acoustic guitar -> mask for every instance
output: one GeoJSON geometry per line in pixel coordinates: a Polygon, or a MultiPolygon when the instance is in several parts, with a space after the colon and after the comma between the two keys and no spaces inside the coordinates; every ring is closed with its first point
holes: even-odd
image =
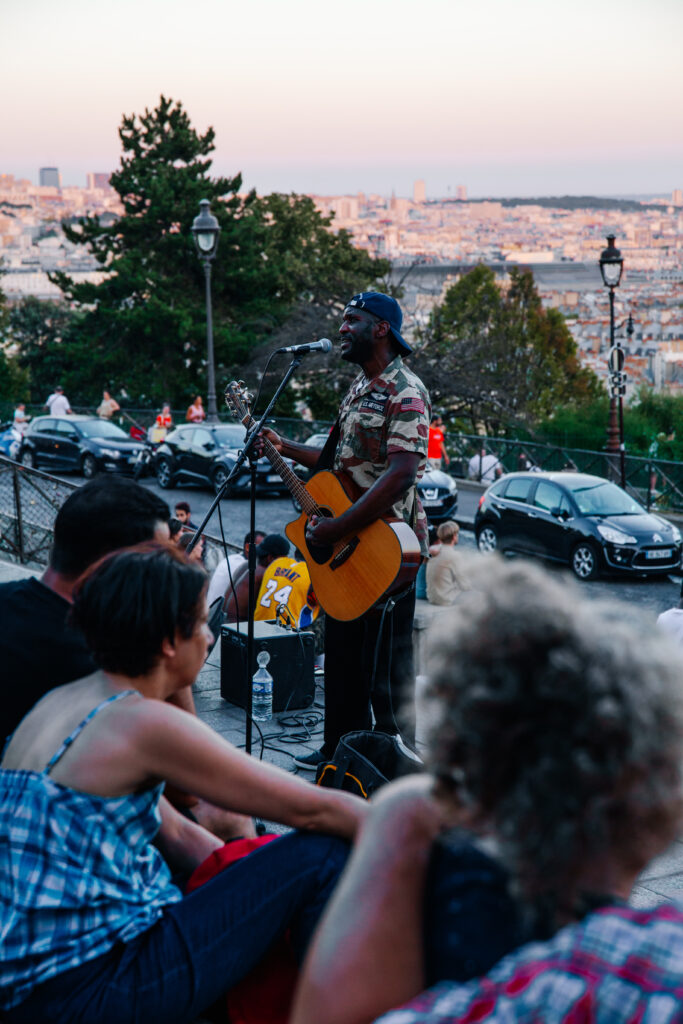
{"type": "MultiPolygon", "coordinates": [[[[327,470],[319,471],[305,483],[297,476],[270,441],[264,438],[264,454],[302,509],[301,515],[286,526],[285,531],[289,539],[302,554],[308,567],[315,595],[323,609],[334,618],[341,621],[349,621],[360,617],[382,599],[405,588],[416,576],[421,560],[419,541],[411,528],[403,520],[380,519],[331,545],[309,545],[306,539],[306,526],[311,517],[338,517],[352,505],[352,483],[327,470]]],[[[225,398],[228,408],[248,428],[254,423],[249,411],[250,396],[243,382],[232,381],[226,388],[225,398]]]]}

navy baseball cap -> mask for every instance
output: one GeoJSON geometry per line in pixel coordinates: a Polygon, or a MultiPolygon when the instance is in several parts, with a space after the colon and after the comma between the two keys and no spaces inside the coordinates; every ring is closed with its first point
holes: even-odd
{"type": "Polygon", "coordinates": [[[403,338],[400,333],[403,317],[401,309],[397,301],[393,298],[383,293],[373,292],[365,292],[354,295],[345,308],[351,307],[360,308],[389,323],[392,335],[396,341],[402,354],[412,353],[412,349],[403,338]]]}

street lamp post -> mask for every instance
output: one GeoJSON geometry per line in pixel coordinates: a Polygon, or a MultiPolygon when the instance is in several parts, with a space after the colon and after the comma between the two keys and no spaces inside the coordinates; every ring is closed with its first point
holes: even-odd
{"type": "Polygon", "coordinates": [[[599,264],[604,285],[608,288],[610,307],[610,350],[608,359],[610,383],[610,414],[608,426],[606,450],[614,454],[619,453],[620,461],[620,480],[622,488],[626,486],[625,467],[625,454],[623,424],[623,395],[625,391],[624,352],[619,341],[615,341],[614,291],[619,286],[623,268],[623,259],[620,252],[614,245],[615,235],[607,235],[607,246],[600,255],[599,264]]]}
{"type": "Polygon", "coordinates": [[[203,199],[200,203],[200,213],[194,220],[191,228],[197,252],[203,265],[205,280],[207,336],[207,423],[218,423],[216,394],[211,293],[211,264],[216,254],[220,229],[217,219],[210,212],[209,200],[203,199]]]}

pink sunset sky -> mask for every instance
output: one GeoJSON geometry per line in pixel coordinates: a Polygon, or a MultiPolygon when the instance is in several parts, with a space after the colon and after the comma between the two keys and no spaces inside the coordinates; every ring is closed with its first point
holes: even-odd
{"type": "Polygon", "coordinates": [[[113,171],[121,157],[117,130],[123,113],[137,113],[155,105],[161,93],[181,101],[199,131],[212,124],[216,132],[215,172],[229,174],[242,171],[245,185],[263,191],[411,193],[414,179],[425,178],[428,196],[445,195],[458,184],[467,184],[470,195],[626,194],[667,193],[683,184],[683,0],[466,0],[344,0],[249,0],[183,0],[25,0],[0,4],[0,171],[36,180],[39,166],[59,166],[64,184],[84,184],[87,171],[113,171]]]}

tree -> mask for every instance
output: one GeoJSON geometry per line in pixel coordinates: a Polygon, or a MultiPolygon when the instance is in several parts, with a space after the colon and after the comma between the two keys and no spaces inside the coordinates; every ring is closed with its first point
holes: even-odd
{"type": "MultiPolygon", "coordinates": [[[[0,403],[8,406],[19,401],[26,401],[30,397],[29,388],[29,374],[19,364],[15,356],[10,355],[8,351],[11,347],[10,324],[10,314],[5,296],[1,286],[2,267],[0,269],[0,403]]],[[[2,416],[6,415],[3,409],[2,416]]]]}
{"type": "Polygon", "coordinates": [[[602,390],[594,373],[580,366],[576,345],[561,315],[556,310],[544,310],[530,273],[511,269],[509,288],[505,291],[497,285],[493,271],[478,265],[448,290],[442,303],[436,307],[418,342],[414,365],[431,391],[433,405],[450,409],[454,415],[468,418],[476,430],[482,424],[494,433],[515,424],[529,425],[539,417],[549,415],[558,403],[581,403],[597,397],[602,390]]]}
{"type": "Polygon", "coordinates": [[[90,365],[87,349],[79,354],[75,344],[70,344],[69,333],[75,320],[75,315],[66,304],[50,301],[42,301],[34,297],[27,297],[13,306],[9,313],[8,335],[10,343],[17,353],[15,358],[17,366],[24,373],[26,383],[30,383],[30,396],[35,401],[41,401],[52,391],[57,383],[62,383],[68,395],[74,382],[81,375],[81,367],[90,365]]]}
{"type": "Polygon", "coordinates": [[[108,275],[100,284],[76,284],[61,273],[52,278],[84,312],[70,339],[75,347],[87,346],[90,356],[72,390],[93,399],[105,380],[124,389],[135,401],[160,401],[167,398],[180,405],[205,386],[205,316],[203,272],[192,243],[190,229],[202,198],[208,199],[221,231],[212,277],[217,381],[228,375],[230,367],[243,364],[255,347],[282,325],[295,307],[311,300],[325,309],[339,288],[366,287],[385,266],[353,247],[348,234],[334,234],[309,198],[276,194],[259,199],[253,191],[241,195],[241,176],[212,178],[209,173],[214,142],[213,128],[198,135],[182,105],[162,96],[156,109],[124,118],[119,133],[124,152],[120,168],[110,180],[121,198],[125,214],[110,227],[92,216],[64,229],[69,240],[86,244],[108,275]]]}

